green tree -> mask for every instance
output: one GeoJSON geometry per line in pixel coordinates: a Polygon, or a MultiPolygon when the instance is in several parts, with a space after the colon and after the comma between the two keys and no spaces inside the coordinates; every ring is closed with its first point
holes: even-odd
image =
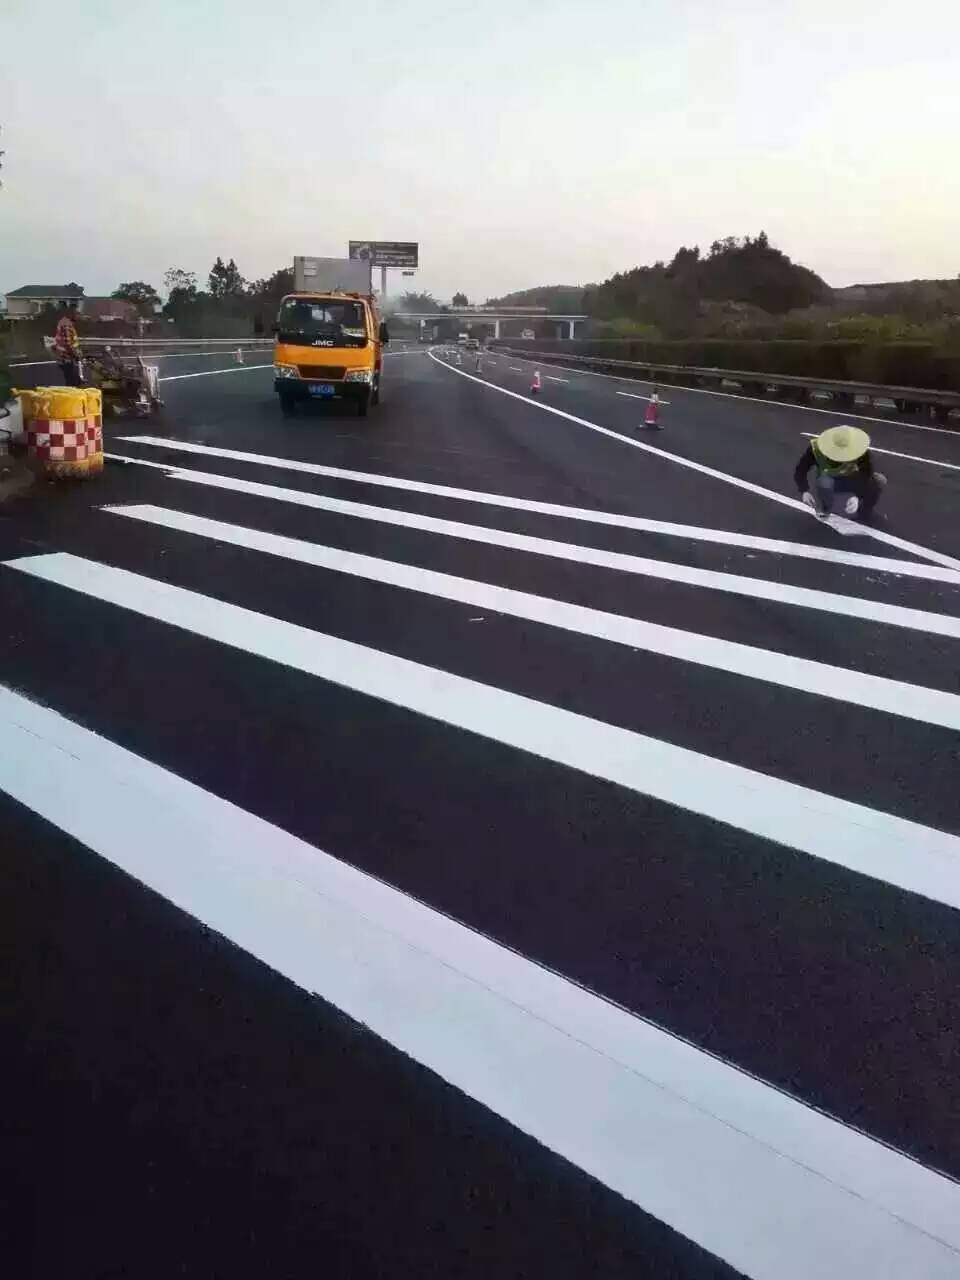
{"type": "Polygon", "coordinates": [[[462,292],[458,292],[453,295],[452,304],[455,307],[465,307],[469,305],[468,298],[466,294],[462,292]]]}
{"type": "Polygon", "coordinates": [[[233,258],[225,264],[219,255],[209,273],[208,284],[208,291],[211,296],[217,298],[224,298],[238,296],[244,293],[246,289],[246,284],[233,258]]]}
{"type": "Polygon", "coordinates": [[[431,313],[438,312],[442,309],[435,299],[429,293],[406,292],[399,299],[396,306],[396,310],[402,312],[431,313]]]}
{"type": "Polygon", "coordinates": [[[294,274],[292,268],[280,268],[267,278],[262,278],[249,284],[247,292],[257,305],[265,308],[278,306],[282,298],[294,290],[294,274]]]}
{"type": "Polygon", "coordinates": [[[144,314],[151,314],[159,304],[160,300],[156,289],[151,285],[142,281],[132,281],[120,284],[113,292],[111,296],[117,299],[124,299],[131,302],[144,314]]]}
{"type": "Polygon", "coordinates": [[[198,296],[195,273],[172,267],[164,274],[164,287],[168,297],[163,311],[166,316],[176,321],[180,320],[195,302],[198,296]]]}

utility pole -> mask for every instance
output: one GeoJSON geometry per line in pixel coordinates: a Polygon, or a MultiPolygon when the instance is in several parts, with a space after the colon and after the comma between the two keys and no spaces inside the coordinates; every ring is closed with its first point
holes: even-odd
{"type": "Polygon", "coordinates": [[[381,265],[381,303],[386,302],[387,292],[387,265],[381,265]]]}

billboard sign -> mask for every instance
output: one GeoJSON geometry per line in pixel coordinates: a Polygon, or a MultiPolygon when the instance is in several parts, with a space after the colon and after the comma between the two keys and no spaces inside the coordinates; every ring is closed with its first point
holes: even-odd
{"type": "Polygon", "coordinates": [[[409,268],[418,268],[418,242],[395,242],[361,241],[349,241],[349,257],[369,262],[371,266],[409,268]]]}

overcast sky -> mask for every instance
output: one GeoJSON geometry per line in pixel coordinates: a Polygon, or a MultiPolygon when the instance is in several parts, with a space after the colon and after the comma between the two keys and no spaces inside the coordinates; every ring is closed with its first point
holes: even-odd
{"type": "Polygon", "coordinates": [[[775,243],[833,283],[957,275],[960,270],[960,101],[957,72],[960,7],[955,0],[920,0],[897,6],[864,0],[339,0],[0,0],[0,146],[6,149],[0,198],[0,289],[76,279],[91,293],[109,292],[121,280],[143,278],[159,287],[171,264],[206,274],[215,255],[233,256],[247,278],[268,274],[298,254],[341,255],[351,237],[419,240],[422,266],[414,284],[444,297],[461,288],[475,299],[537,284],[586,282],[672,253],[677,246],[766,229],[775,243]]]}

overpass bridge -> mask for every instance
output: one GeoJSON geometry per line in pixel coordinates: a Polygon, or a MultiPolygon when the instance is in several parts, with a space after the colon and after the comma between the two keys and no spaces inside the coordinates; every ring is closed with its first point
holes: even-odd
{"type": "Polygon", "coordinates": [[[500,323],[507,320],[542,324],[546,322],[556,325],[556,337],[574,339],[576,323],[587,321],[588,316],[584,314],[554,314],[539,310],[523,312],[507,309],[501,310],[493,309],[488,311],[468,307],[451,309],[435,313],[408,312],[400,311],[390,312],[393,318],[410,322],[418,321],[421,331],[427,322],[450,321],[461,321],[468,325],[492,324],[494,340],[501,338],[500,323]]]}

